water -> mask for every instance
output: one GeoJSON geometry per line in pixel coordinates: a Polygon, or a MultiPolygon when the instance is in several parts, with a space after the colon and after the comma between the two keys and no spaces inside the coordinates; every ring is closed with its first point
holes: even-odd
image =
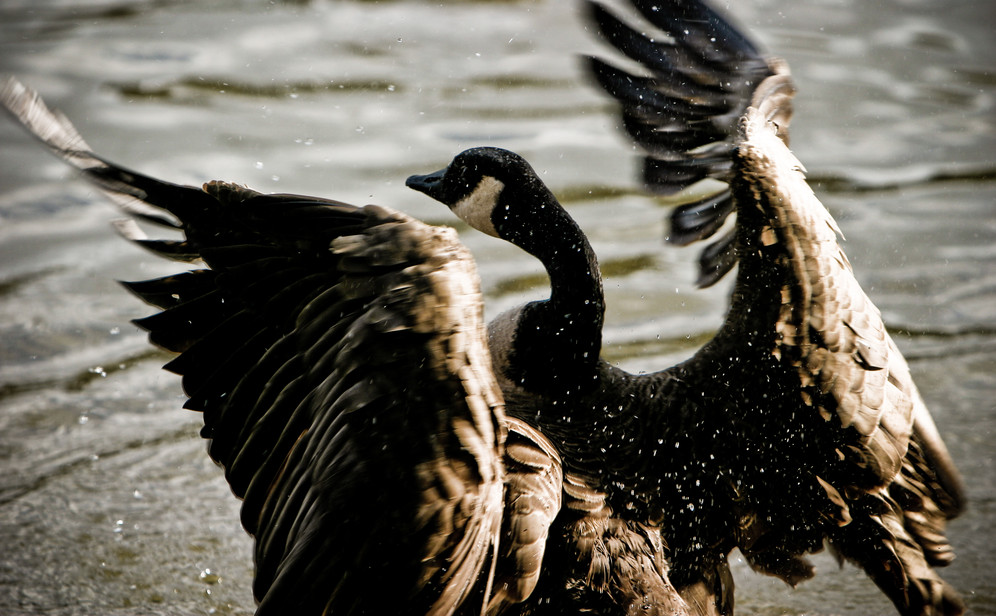
{"type": "MultiPolygon", "coordinates": [[[[446,210],[402,186],[407,174],[437,169],[463,148],[487,143],[519,151],[533,163],[590,235],[606,270],[608,357],[631,370],[656,370],[690,354],[720,322],[729,288],[693,289],[693,250],[662,246],[666,208],[635,190],[635,161],[603,97],[586,83],[576,54],[599,49],[586,35],[575,4],[560,0],[529,2],[217,2],[24,0],[0,6],[0,71],[18,75],[71,117],[97,152],[144,172],[182,183],[228,178],[267,191],[295,192],[395,206],[431,222],[453,224],[446,210]]],[[[167,356],[151,350],[129,320],[151,312],[112,281],[164,275],[172,269],[113,236],[107,223],[120,214],[5,120],[0,123],[0,517],[0,614],[251,614],[252,546],[238,524],[238,506],[197,435],[199,417],[184,410],[177,378],[158,369],[167,356]]],[[[996,42],[991,34],[995,8],[986,3],[898,0],[888,2],[755,0],[733,8],[762,44],[788,59],[800,88],[792,130],[794,149],[847,237],[845,247],[860,280],[882,310],[968,483],[970,509],[949,528],[959,558],[944,573],[978,614],[996,613],[995,555],[996,313],[996,42]]],[[[860,571],[820,556],[818,578],[794,590],[736,564],[739,614],[889,614],[890,607],[860,571]]],[[[461,234],[479,260],[490,313],[544,293],[541,269],[532,259],[497,240],[468,232],[461,234]]]]}

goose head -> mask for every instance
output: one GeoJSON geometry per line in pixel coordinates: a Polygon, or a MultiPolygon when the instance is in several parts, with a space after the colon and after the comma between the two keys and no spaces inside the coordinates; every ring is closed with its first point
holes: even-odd
{"type": "Polygon", "coordinates": [[[529,164],[519,155],[504,149],[492,147],[477,147],[460,152],[445,169],[423,175],[413,175],[407,179],[406,185],[445,204],[460,218],[477,230],[513,243],[533,254],[538,254],[543,237],[544,222],[562,221],[569,218],[559,203],[529,164]]]}

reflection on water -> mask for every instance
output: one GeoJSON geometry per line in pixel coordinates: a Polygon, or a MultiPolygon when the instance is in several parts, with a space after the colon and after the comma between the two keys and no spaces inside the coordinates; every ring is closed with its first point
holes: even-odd
{"type": "MultiPolygon", "coordinates": [[[[584,83],[576,54],[596,48],[566,0],[512,3],[314,2],[51,1],[5,3],[0,9],[0,71],[16,73],[72,117],[93,147],[116,161],[177,182],[231,179],[264,190],[307,193],[391,205],[433,222],[454,223],[440,206],[403,188],[403,177],[441,166],[462,148],[491,143],[523,153],[567,202],[605,263],[608,299],[607,356],[630,370],[659,369],[689,354],[706,339],[724,312],[727,289],[693,290],[693,251],[662,246],[664,207],[635,190],[633,156],[615,129],[604,99],[584,83]]],[[[0,122],[0,583],[0,612],[7,614],[250,614],[251,545],[238,525],[238,506],[197,436],[198,417],[182,409],[178,379],[159,370],[166,356],[150,349],[128,320],[149,313],[112,280],[146,278],[172,270],[114,237],[106,223],[118,213],[5,121],[0,122]]],[[[970,510],[950,528],[959,559],[945,573],[977,613],[996,612],[991,538],[996,535],[996,470],[994,464],[996,341],[996,135],[993,123],[996,54],[990,8],[982,3],[757,0],[733,8],[766,46],[788,58],[800,86],[792,145],[848,239],[845,247],[860,278],[888,321],[969,484],[970,510]]],[[[737,564],[739,612],[744,614],[889,613],[889,606],[862,573],[820,557],[821,575],[794,592],[737,564]]],[[[462,236],[478,258],[491,314],[543,292],[542,268],[533,259],[502,243],[469,231],[462,236]]]]}

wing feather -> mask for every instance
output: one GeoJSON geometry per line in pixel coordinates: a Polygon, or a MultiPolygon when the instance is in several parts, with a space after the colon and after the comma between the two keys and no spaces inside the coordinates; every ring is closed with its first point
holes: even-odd
{"type": "MultiPolygon", "coordinates": [[[[566,474],[564,480],[564,557],[571,605],[580,606],[602,613],[635,613],[665,616],[682,616],[694,613],[669,580],[664,541],[657,527],[644,524],[615,513],[609,504],[605,493],[592,487],[592,482],[581,476],[566,474]]],[[[728,594],[719,601],[730,601],[732,607],[732,594],[728,594]]],[[[696,602],[698,597],[693,590],[689,597],[696,602]]],[[[726,591],[732,592],[732,585],[726,591]]]]}
{"type": "Polygon", "coordinates": [[[488,614],[501,613],[505,606],[523,601],[532,594],[539,580],[549,532],[556,517],[560,514],[563,495],[563,471],[560,457],[553,444],[537,430],[519,419],[509,417],[509,434],[505,455],[506,480],[505,505],[507,514],[503,526],[503,538],[496,571],[495,590],[488,607],[488,614]]]}
{"type": "Polygon", "coordinates": [[[265,195],[231,184],[215,181],[200,188],[170,184],[122,168],[94,154],[65,117],[48,109],[37,94],[10,78],[0,86],[0,102],[38,138],[138,219],[181,230],[183,240],[151,240],[131,221],[116,225],[123,236],[165,258],[203,263],[200,269],[124,286],[162,311],[138,321],[155,343],[179,354],[167,367],[183,376],[188,408],[202,411],[210,455],[224,468],[232,489],[244,502],[241,520],[256,540],[257,574],[254,583],[260,614],[368,612],[451,614],[473,596],[482,610],[490,594],[503,511],[505,421],[501,395],[491,370],[478,278],[471,258],[452,230],[433,228],[392,210],[295,195],[265,195]]]}
{"type": "MultiPolygon", "coordinates": [[[[621,127],[643,151],[643,182],[649,192],[670,196],[707,178],[727,182],[732,180],[733,158],[738,122],[758,87],[772,90],[767,94],[779,99],[776,120],[785,139],[792,110],[790,102],[795,90],[784,61],[764,59],[754,44],[711,8],[701,2],[676,2],[663,5],[653,0],[632,0],[631,4],[648,23],[637,30],[597,2],[588,2],[589,18],[606,42],[639,64],[639,72],[631,72],[594,57],[587,60],[593,80],[620,103],[621,127]],[[773,74],[783,77],[777,80],[768,80],[773,74]]],[[[734,210],[730,192],[721,190],[698,203],[674,211],[667,240],[682,245],[715,235],[734,210]]],[[[727,234],[701,252],[697,285],[709,286],[724,276],[736,262],[732,236],[727,234]]]]}

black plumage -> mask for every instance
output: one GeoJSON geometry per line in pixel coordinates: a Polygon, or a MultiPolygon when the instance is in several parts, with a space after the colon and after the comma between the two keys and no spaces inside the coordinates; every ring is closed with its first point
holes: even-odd
{"type": "MultiPolygon", "coordinates": [[[[712,236],[734,212],[736,223],[703,253],[700,281],[708,285],[740,263],[727,319],[714,338],[688,361],[656,374],[631,375],[591,358],[590,349],[600,343],[600,318],[577,320],[567,316],[602,303],[597,264],[579,228],[561,220],[556,245],[574,247],[566,252],[525,244],[501,229],[521,198],[537,199],[530,210],[567,214],[543,191],[501,193],[491,221],[498,234],[542,259],[551,278],[551,300],[528,305],[492,324],[491,340],[502,340],[495,362],[509,413],[539,427],[560,449],[565,472],[601,494],[616,520],[659,529],[671,560],[670,578],[694,613],[732,613],[733,591],[725,558],[738,547],[753,568],[795,584],[814,574],[804,555],[829,545],[842,557],[860,565],[904,614],[958,614],[964,609],[960,597],[935,571],[954,557],[943,528],[965,506],[962,482],[878,310],[859,286],[837,241],[837,225],[806,183],[802,166],[786,146],[794,86],[784,61],[762,58],[756,47],[711,8],[694,1],[662,3],[634,0],[633,8],[653,26],[640,35],[606,9],[591,3],[590,17],[608,42],[644,66],[638,76],[595,59],[588,61],[595,81],[620,102],[621,126],[646,153],[644,179],[651,191],[672,192],[706,177],[727,183],[728,189],[676,210],[671,220],[679,244],[712,236]],[[588,271],[588,284],[576,279],[588,271]]],[[[436,198],[453,205],[445,191],[436,198]]]]}
{"type": "MultiPolygon", "coordinates": [[[[604,303],[597,262],[585,236],[548,190],[531,177],[509,177],[500,170],[483,170],[495,184],[441,171],[416,187],[450,206],[474,226],[516,244],[542,260],[551,279],[551,296],[500,316],[491,325],[492,354],[509,413],[540,428],[560,450],[567,485],[595,494],[602,520],[659,531],[671,560],[670,577],[693,613],[732,613],[733,589],[726,558],[737,547],[755,569],[795,584],[814,575],[804,556],[829,544],[837,553],[861,566],[904,614],[958,614],[964,609],[959,596],[934,571],[954,556],[943,534],[945,523],[962,509],[964,496],[960,478],[880,314],[858,284],[837,241],[837,225],[807,186],[801,165],[786,146],[794,87],[784,61],[762,59],[756,47],[711,9],[697,2],[652,3],[636,0],[634,8],[660,30],[641,35],[599,5],[591,5],[591,18],[611,44],[644,64],[647,74],[633,75],[594,58],[589,63],[595,81],[620,102],[621,126],[645,150],[648,188],[668,193],[707,177],[728,183],[726,189],[677,209],[671,218],[680,244],[714,235],[735,212],[736,224],[703,252],[700,280],[709,284],[740,263],[727,320],[713,339],[688,361],[658,373],[632,376],[598,359],[604,303]],[[466,203],[483,201],[489,193],[488,221],[464,214],[466,203]]],[[[616,580],[608,594],[599,594],[589,571],[567,571],[569,593],[557,575],[536,587],[552,614],[579,600],[599,613],[614,613],[600,601],[631,586],[616,580]]],[[[637,569],[638,555],[621,549],[602,560],[589,558],[585,541],[567,543],[566,559],[592,563],[605,578],[637,569]]],[[[594,528],[597,515],[579,515],[578,527],[594,528]]]]}

